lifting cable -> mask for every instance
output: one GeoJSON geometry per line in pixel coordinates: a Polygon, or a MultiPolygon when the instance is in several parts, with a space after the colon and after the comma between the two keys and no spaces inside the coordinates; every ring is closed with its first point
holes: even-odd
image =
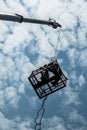
{"type": "MultiPolygon", "coordinates": [[[[57,43],[54,48],[55,49],[54,54],[54,59],[57,59],[57,54],[58,48],[58,44],[60,40],[60,35],[63,30],[64,29],[60,29],[58,33],[59,33],[57,40],[57,43]]],[[[65,8],[66,9],[62,9],[64,10],[59,14],[58,19],[60,19],[60,18],[65,11],[67,9],[71,11],[69,8],[67,2],[68,4],[69,0],[65,0],[66,5],[65,8]]]]}
{"type": "Polygon", "coordinates": [[[54,48],[54,59],[57,59],[57,54],[58,48],[58,44],[60,40],[60,36],[61,30],[57,33],[59,33],[57,39],[57,43],[54,48]]]}
{"type": "Polygon", "coordinates": [[[44,108],[46,100],[47,100],[47,95],[43,100],[40,108],[37,112],[37,114],[35,120],[35,130],[42,130],[41,127],[42,123],[42,119],[44,115],[45,111],[45,108],[44,108]]]}

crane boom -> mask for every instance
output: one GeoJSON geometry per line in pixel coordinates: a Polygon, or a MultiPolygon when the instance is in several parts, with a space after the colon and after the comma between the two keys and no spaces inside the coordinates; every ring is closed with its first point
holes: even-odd
{"type": "Polygon", "coordinates": [[[51,20],[51,19],[47,21],[46,20],[42,20],[36,19],[25,18],[21,15],[17,14],[12,14],[0,13],[0,20],[4,20],[9,21],[17,22],[21,23],[24,22],[38,24],[42,24],[52,26],[55,30],[58,26],[59,27],[61,28],[62,26],[54,20],[51,20]]]}

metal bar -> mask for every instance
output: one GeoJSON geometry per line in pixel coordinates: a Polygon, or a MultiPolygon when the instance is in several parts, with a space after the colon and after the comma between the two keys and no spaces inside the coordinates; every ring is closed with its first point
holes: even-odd
{"type": "Polygon", "coordinates": [[[40,24],[49,25],[56,29],[57,27],[61,27],[61,25],[55,21],[51,20],[46,21],[44,20],[34,19],[26,18],[22,18],[24,17],[18,14],[12,14],[0,13],[0,20],[4,20],[8,21],[19,22],[20,23],[25,22],[29,23],[40,24]]]}
{"type": "Polygon", "coordinates": [[[22,18],[23,17],[15,14],[10,14],[0,13],[0,20],[3,20],[16,22],[21,22],[22,18]]]}
{"type": "Polygon", "coordinates": [[[49,21],[42,20],[36,19],[23,18],[23,22],[33,23],[38,24],[39,24],[52,25],[53,22],[49,21]]]}

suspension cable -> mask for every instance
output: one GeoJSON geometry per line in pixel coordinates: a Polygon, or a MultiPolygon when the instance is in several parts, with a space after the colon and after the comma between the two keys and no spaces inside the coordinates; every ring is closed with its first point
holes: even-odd
{"type": "Polygon", "coordinates": [[[59,33],[57,39],[57,43],[54,48],[54,59],[57,59],[57,54],[58,48],[58,44],[60,40],[60,36],[61,30],[59,30],[59,33]]]}
{"type": "MultiPolygon", "coordinates": [[[[58,44],[60,40],[60,35],[62,30],[63,32],[63,29],[60,29],[58,33],[59,33],[57,39],[57,43],[55,47],[54,58],[55,59],[57,59],[57,56],[58,44]]],[[[67,4],[64,10],[63,8],[63,11],[59,14],[58,19],[60,19],[60,18],[67,8],[69,9],[67,4]]],[[[68,3],[68,0],[66,0],[66,3],[68,3]]]]}
{"type": "Polygon", "coordinates": [[[37,112],[37,114],[35,120],[35,130],[42,130],[41,127],[42,119],[44,115],[45,111],[45,108],[44,108],[46,100],[47,100],[47,95],[43,100],[40,108],[37,112]],[[41,111],[41,115],[40,113],[41,111]]]}

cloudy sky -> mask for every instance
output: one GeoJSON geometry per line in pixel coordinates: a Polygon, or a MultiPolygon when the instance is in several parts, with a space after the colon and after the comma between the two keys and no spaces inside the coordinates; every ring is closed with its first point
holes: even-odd
{"type": "Polygon", "coordinates": [[[87,79],[87,0],[36,0],[0,0],[0,12],[9,13],[14,13],[23,15],[25,17],[42,19],[47,20],[50,18],[54,19],[62,25],[62,29],[59,28],[55,30],[48,26],[42,25],[38,25],[26,23],[17,23],[4,21],[0,21],[0,130],[34,130],[34,120],[37,111],[41,104],[41,100],[37,96],[29,82],[27,78],[31,72],[39,67],[44,65],[45,63],[49,63],[51,59],[55,56],[55,48],[56,50],[56,54],[57,60],[66,75],[68,79],[67,87],[50,95],[47,100],[45,106],[46,109],[42,124],[43,130],[87,130],[87,83],[86,85],[87,79]],[[58,47],[56,47],[58,43],[58,47]]]}

